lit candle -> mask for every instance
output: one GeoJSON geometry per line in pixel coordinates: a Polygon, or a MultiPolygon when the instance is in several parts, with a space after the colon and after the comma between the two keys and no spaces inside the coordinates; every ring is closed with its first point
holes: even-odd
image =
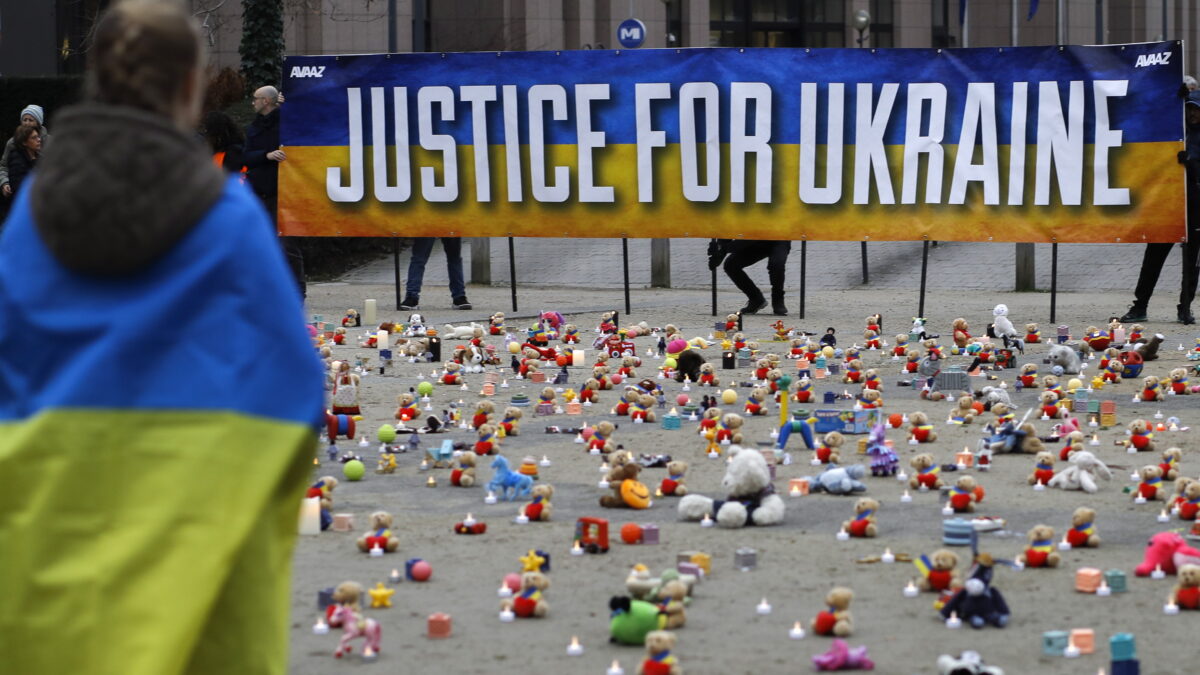
{"type": "Polygon", "coordinates": [[[369,553],[370,557],[383,557],[384,551],[376,544],[370,549],[369,553]]]}
{"type": "Polygon", "coordinates": [[[572,556],[581,556],[584,552],[578,540],[576,540],[570,552],[572,556]]]}
{"type": "Polygon", "coordinates": [[[714,521],[710,518],[709,514],[706,513],[700,523],[701,527],[711,527],[714,525],[714,521]]]}
{"type": "Polygon", "coordinates": [[[1092,446],[1100,446],[1100,441],[1098,437],[1098,433],[1094,433],[1089,443],[1092,446]]]}
{"type": "Polygon", "coordinates": [[[324,620],[324,616],[318,616],[318,618],[312,629],[313,633],[317,635],[324,635],[329,633],[329,626],[324,620]]]}
{"type": "Polygon", "coordinates": [[[1072,549],[1072,545],[1069,542],[1065,533],[1064,534],[1063,539],[1059,542],[1058,546],[1058,550],[1063,551],[1069,551],[1072,549]]]}
{"type": "Polygon", "coordinates": [[[502,585],[498,588],[497,593],[498,597],[503,598],[507,598],[511,597],[513,593],[511,588],[508,587],[507,584],[502,583],[502,585]]]}
{"type": "Polygon", "coordinates": [[[1155,412],[1154,418],[1157,419],[1163,419],[1163,413],[1159,410],[1155,412]]]}
{"type": "Polygon", "coordinates": [[[598,488],[603,489],[609,489],[609,481],[603,478],[598,482],[598,488]]]}
{"type": "Polygon", "coordinates": [[[473,517],[473,513],[468,513],[466,517],[463,521],[463,525],[467,527],[471,527],[475,525],[477,521],[473,517]]]}
{"type": "Polygon", "coordinates": [[[793,486],[789,492],[789,496],[795,498],[793,497],[798,497],[802,496],[802,492],[800,490],[798,486],[793,486]]]}
{"type": "Polygon", "coordinates": [[[491,505],[497,503],[497,499],[493,491],[489,491],[485,498],[485,504],[491,505]]]}
{"type": "Polygon", "coordinates": [[[1069,637],[1068,642],[1063,654],[1065,658],[1078,658],[1081,652],[1074,643],[1072,638],[1069,637]]]}
{"type": "MultiPolygon", "coordinates": [[[[515,614],[511,610],[507,609],[502,609],[499,614],[499,619],[501,622],[508,623],[513,622],[515,618],[515,614]]],[[[510,593],[511,596],[511,590],[510,593]]]]}
{"type": "Polygon", "coordinates": [[[434,476],[430,475],[426,483],[426,487],[437,487],[437,482],[434,476]]]}
{"type": "Polygon", "coordinates": [[[1139,495],[1134,499],[1134,503],[1138,505],[1142,505],[1146,503],[1147,501],[1141,494],[1137,494],[1139,495]]]}
{"type": "Polygon", "coordinates": [[[422,471],[426,471],[429,469],[429,465],[427,461],[424,458],[419,466],[419,470],[422,471]]]}
{"type": "Polygon", "coordinates": [[[1045,487],[1044,483],[1039,479],[1033,487],[1033,491],[1044,491],[1045,487]]]}
{"type": "Polygon", "coordinates": [[[1179,607],[1176,603],[1173,592],[1167,599],[1167,603],[1163,606],[1163,611],[1165,615],[1176,615],[1180,612],[1179,607]]]}
{"type": "Polygon", "coordinates": [[[901,503],[912,503],[912,498],[907,489],[903,493],[900,498],[901,503]]]}
{"type": "Polygon", "coordinates": [[[577,636],[572,636],[571,641],[566,650],[568,655],[573,656],[578,656],[582,655],[584,650],[581,644],[580,644],[577,636]]]}
{"type": "Polygon", "coordinates": [[[577,444],[583,444],[585,441],[582,435],[582,433],[577,433],[576,437],[574,442],[577,444]]]}
{"type": "Polygon", "coordinates": [[[366,438],[365,434],[360,437],[359,447],[364,448],[369,447],[369,444],[366,438]]]}
{"type": "Polygon", "coordinates": [[[788,634],[790,639],[797,640],[803,639],[806,634],[800,621],[796,621],[791,629],[790,629],[788,634]]]}
{"type": "Polygon", "coordinates": [[[606,461],[603,461],[599,468],[599,472],[603,474],[607,474],[609,472],[610,468],[606,461]]]}
{"type": "Polygon", "coordinates": [[[610,667],[606,670],[606,675],[625,675],[625,672],[617,660],[614,659],[610,667]]]}
{"type": "Polygon", "coordinates": [[[303,500],[300,513],[299,526],[299,534],[304,535],[316,535],[320,534],[320,498],[316,497],[312,497],[303,500]]]}
{"type": "Polygon", "coordinates": [[[942,514],[946,516],[953,515],[955,510],[953,508],[948,502],[942,510],[942,514]]]}
{"type": "Polygon", "coordinates": [[[1151,574],[1151,578],[1157,580],[1163,580],[1166,576],[1165,572],[1161,569],[1161,564],[1156,564],[1155,568],[1151,574]]]}
{"type": "Polygon", "coordinates": [[[896,480],[901,481],[906,481],[908,477],[906,473],[901,469],[896,475],[896,480]]]}
{"type": "Polygon", "coordinates": [[[364,648],[362,656],[363,660],[368,662],[376,660],[377,656],[377,652],[369,646],[364,648]]]}
{"type": "Polygon", "coordinates": [[[389,577],[389,581],[394,584],[400,583],[402,578],[400,573],[397,569],[393,569],[389,577]]]}
{"type": "Polygon", "coordinates": [[[771,606],[764,597],[756,607],[757,614],[762,615],[769,615],[772,609],[771,606]]]}
{"type": "Polygon", "coordinates": [[[1102,577],[1100,585],[1097,589],[1096,594],[1097,596],[1106,597],[1110,596],[1112,592],[1110,587],[1109,587],[1106,582],[1102,577]]]}
{"type": "Polygon", "coordinates": [[[910,580],[903,590],[904,597],[909,598],[915,598],[919,594],[919,590],[912,580],[910,580]]]}
{"type": "Polygon", "coordinates": [[[518,514],[515,519],[515,523],[520,525],[524,525],[529,523],[529,519],[524,513],[523,506],[518,512],[518,514]]]}
{"type": "Polygon", "coordinates": [[[839,541],[846,541],[850,538],[848,532],[843,528],[839,530],[835,538],[839,541]]]}
{"type": "Polygon", "coordinates": [[[957,616],[956,612],[952,612],[949,618],[946,619],[945,624],[947,628],[953,629],[957,629],[961,627],[962,623],[960,619],[957,616]]]}
{"type": "Polygon", "coordinates": [[[895,557],[890,550],[890,548],[885,548],[885,552],[881,555],[881,562],[886,564],[890,564],[895,562],[895,557]]]}
{"type": "Polygon", "coordinates": [[[504,379],[501,384],[501,388],[508,388],[509,386],[507,380],[508,379],[504,379]]]}
{"type": "Polygon", "coordinates": [[[709,459],[718,459],[720,455],[719,456],[719,452],[718,452],[714,449],[715,450],[710,450],[707,455],[709,459]]]}
{"type": "Polygon", "coordinates": [[[545,454],[539,464],[542,467],[547,467],[551,466],[551,462],[545,454]]]}
{"type": "Polygon", "coordinates": [[[1162,523],[1169,522],[1170,518],[1165,508],[1160,511],[1160,513],[1157,517],[1157,522],[1162,523]]]}
{"type": "Polygon", "coordinates": [[[809,462],[813,466],[820,466],[822,463],[820,459],[815,457],[809,462]]]}

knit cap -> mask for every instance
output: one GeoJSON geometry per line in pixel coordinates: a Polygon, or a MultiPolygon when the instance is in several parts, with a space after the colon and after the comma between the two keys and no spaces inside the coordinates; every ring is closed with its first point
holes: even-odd
{"type": "Polygon", "coordinates": [[[42,107],[34,104],[30,104],[23,109],[20,114],[19,119],[23,119],[24,115],[30,115],[36,120],[39,126],[44,125],[44,112],[42,107]]]}

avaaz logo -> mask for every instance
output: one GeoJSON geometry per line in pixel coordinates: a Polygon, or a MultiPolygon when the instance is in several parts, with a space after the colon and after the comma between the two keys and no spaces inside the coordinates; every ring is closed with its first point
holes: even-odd
{"type": "Polygon", "coordinates": [[[290,77],[293,78],[322,78],[326,66],[293,66],[290,77]]]}
{"type": "Polygon", "coordinates": [[[1155,53],[1139,55],[1135,63],[1135,67],[1140,67],[1156,65],[1167,65],[1173,52],[1162,52],[1160,53],[1155,53]]]}

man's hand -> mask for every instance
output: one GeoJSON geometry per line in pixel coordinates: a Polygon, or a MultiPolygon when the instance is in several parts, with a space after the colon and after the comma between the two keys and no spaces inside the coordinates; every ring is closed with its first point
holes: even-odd
{"type": "Polygon", "coordinates": [[[5,197],[10,197],[12,194],[12,189],[10,183],[5,183],[0,189],[3,193],[5,197]]]}
{"type": "Polygon", "coordinates": [[[271,161],[282,162],[286,160],[286,153],[282,150],[275,150],[267,153],[266,158],[271,161]]]}
{"type": "Polygon", "coordinates": [[[711,240],[708,247],[708,265],[710,270],[716,270],[727,255],[727,250],[718,240],[711,240]]]}

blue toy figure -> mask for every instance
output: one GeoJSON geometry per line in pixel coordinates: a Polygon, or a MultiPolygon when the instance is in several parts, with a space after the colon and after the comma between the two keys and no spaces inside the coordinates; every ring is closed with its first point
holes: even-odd
{"type": "Polygon", "coordinates": [[[790,420],[783,423],[780,428],[777,442],[776,449],[780,450],[784,449],[791,435],[794,431],[798,431],[802,438],[807,449],[812,450],[815,448],[814,437],[812,428],[807,421],[799,420],[790,420]]]}
{"type": "Polygon", "coordinates": [[[497,493],[500,499],[507,501],[528,496],[531,492],[532,484],[532,477],[512,471],[506,458],[498,454],[491,464],[491,468],[495,470],[494,476],[487,486],[488,491],[497,493]]]}

